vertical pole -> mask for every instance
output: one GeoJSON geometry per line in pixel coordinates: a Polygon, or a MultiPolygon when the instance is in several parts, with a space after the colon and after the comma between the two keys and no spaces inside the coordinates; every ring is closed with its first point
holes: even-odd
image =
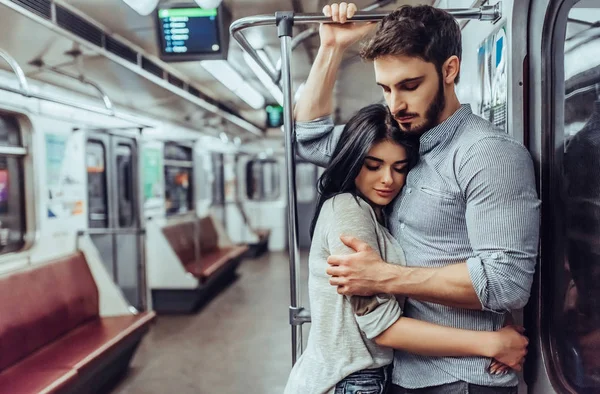
{"type": "MultiPolygon", "coordinates": [[[[284,125],[287,177],[288,183],[288,212],[289,230],[288,235],[290,275],[290,310],[295,310],[298,306],[298,273],[300,259],[299,250],[296,197],[295,166],[295,161],[293,111],[291,74],[291,41],[293,21],[293,13],[277,13],[278,34],[281,44],[282,72],[282,85],[284,104],[284,125]]],[[[302,325],[291,321],[292,339],[292,364],[295,364],[298,355],[302,353],[302,325]]]]}

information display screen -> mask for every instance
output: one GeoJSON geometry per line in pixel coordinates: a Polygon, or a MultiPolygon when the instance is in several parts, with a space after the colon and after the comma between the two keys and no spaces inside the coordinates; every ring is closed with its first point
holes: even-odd
{"type": "Polygon", "coordinates": [[[215,58],[214,55],[220,56],[224,51],[225,58],[227,48],[221,42],[221,29],[227,28],[221,25],[222,19],[219,14],[222,8],[205,9],[194,7],[187,8],[158,8],[158,25],[160,41],[160,51],[162,60],[201,60],[215,58]]]}
{"type": "Polygon", "coordinates": [[[272,128],[279,127],[283,125],[283,107],[279,105],[269,105],[266,107],[267,123],[267,128],[272,128]]]}

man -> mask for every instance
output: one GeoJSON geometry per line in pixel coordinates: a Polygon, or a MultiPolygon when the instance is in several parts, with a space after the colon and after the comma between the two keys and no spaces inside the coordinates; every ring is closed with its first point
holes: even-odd
{"type": "MultiPolygon", "coordinates": [[[[473,115],[469,106],[460,104],[455,93],[460,71],[461,31],[453,17],[444,11],[428,6],[405,6],[393,12],[381,22],[374,36],[362,51],[362,58],[373,61],[377,85],[381,86],[386,103],[403,131],[420,137],[420,161],[408,176],[406,185],[398,199],[387,210],[387,225],[404,250],[409,267],[388,265],[362,241],[345,237],[341,241],[358,252],[347,256],[333,256],[329,258],[331,282],[342,295],[366,295],[389,293],[407,296],[404,315],[434,323],[466,329],[497,330],[503,325],[506,315],[512,310],[522,308],[528,301],[536,260],[539,229],[539,207],[531,158],[524,147],[480,117],[473,115]]],[[[324,7],[324,13],[342,24],[323,24],[320,31],[321,45],[302,95],[295,108],[296,130],[299,155],[317,164],[326,165],[340,135],[341,127],[334,127],[330,114],[333,110],[332,92],[344,51],[371,30],[373,25],[344,23],[357,11],[354,4],[339,3],[324,7]]],[[[392,393],[517,393],[518,376],[513,372],[497,375],[489,372],[490,359],[480,358],[424,357],[397,351],[395,355],[392,393]]]]}

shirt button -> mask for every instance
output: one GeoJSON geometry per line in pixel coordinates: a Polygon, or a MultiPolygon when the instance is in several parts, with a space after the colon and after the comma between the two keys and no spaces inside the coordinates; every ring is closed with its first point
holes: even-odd
{"type": "Polygon", "coordinates": [[[489,256],[493,259],[497,259],[499,257],[498,253],[494,253],[489,256]]]}
{"type": "Polygon", "coordinates": [[[404,229],[406,227],[404,223],[403,222],[400,226],[401,229],[404,229]]]}
{"type": "Polygon", "coordinates": [[[407,194],[411,194],[412,192],[412,188],[408,188],[407,190],[407,194]]]}

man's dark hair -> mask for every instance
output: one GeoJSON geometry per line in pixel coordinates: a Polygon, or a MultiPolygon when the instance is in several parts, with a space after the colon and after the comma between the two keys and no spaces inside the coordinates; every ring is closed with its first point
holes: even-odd
{"type": "MultiPolygon", "coordinates": [[[[461,59],[462,51],[461,33],[459,25],[452,15],[440,9],[426,5],[416,6],[405,5],[392,12],[381,21],[374,36],[361,51],[361,58],[371,60],[388,55],[397,56],[401,55],[420,58],[435,65],[440,75],[443,63],[449,58],[454,55],[461,59]]],[[[459,74],[454,81],[459,82],[459,74]]]]}

